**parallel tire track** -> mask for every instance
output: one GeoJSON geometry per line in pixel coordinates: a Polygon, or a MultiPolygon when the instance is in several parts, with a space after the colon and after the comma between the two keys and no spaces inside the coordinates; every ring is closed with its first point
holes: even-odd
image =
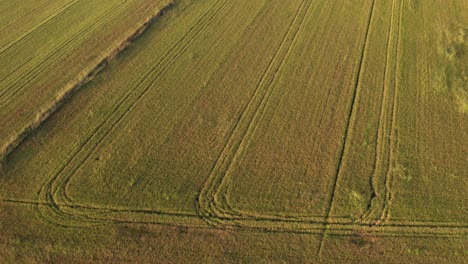
{"type": "Polygon", "coordinates": [[[330,228],[329,221],[333,204],[334,197],[336,192],[337,183],[342,173],[342,166],[344,158],[349,147],[349,142],[350,132],[354,123],[356,119],[356,112],[355,110],[359,96],[360,96],[361,84],[362,77],[367,48],[369,44],[369,34],[375,11],[375,4],[376,0],[372,0],[372,4],[369,12],[368,21],[365,34],[365,38],[361,53],[361,57],[360,61],[358,65],[358,71],[356,75],[355,85],[354,91],[351,102],[351,107],[348,118],[346,130],[344,136],[344,140],[340,154],[340,157],[338,162],[337,169],[334,179],[333,178],[332,190],[328,204],[329,204],[326,211],[323,232],[318,250],[318,255],[321,256],[322,251],[327,234],[327,232],[330,228]]]}
{"type": "MultiPolygon", "coordinates": [[[[165,57],[158,63],[152,69],[145,78],[141,79],[140,83],[131,89],[131,91],[136,90],[140,87],[144,88],[144,90],[135,101],[130,101],[131,104],[118,118],[99,140],[90,150],[88,155],[82,160],[84,161],[78,163],[77,167],[68,173],[65,173],[66,177],[63,177],[63,181],[55,187],[56,193],[61,193],[62,198],[69,203],[73,203],[66,193],[66,187],[71,178],[74,174],[84,163],[110,132],[112,132],[125,117],[147,93],[151,87],[159,78],[172,64],[180,54],[181,54],[191,45],[219,14],[225,8],[228,3],[227,1],[218,1],[217,4],[220,3],[219,8],[215,4],[211,10],[215,10],[212,16],[208,18],[206,22],[199,20],[200,24],[199,30],[195,32],[193,37],[186,38],[190,32],[183,37],[188,41],[182,49],[175,52],[174,56],[164,65],[162,61],[164,61],[166,57],[165,57]],[[144,86],[145,81],[150,81],[150,83],[144,86]],[[157,72],[155,71],[162,67],[161,71],[157,72]],[[155,72],[157,76],[152,76],[155,72]]],[[[204,19],[210,13],[208,12],[203,15],[201,19],[204,19]]],[[[198,23],[192,28],[197,30],[198,23]]],[[[174,47],[171,51],[175,50],[174,47]]],[[[106,122],[110,119],[106,119],[106,122]]],[[[95,135],[94,133],[91,137],[95,135]]]]}
{"type": "MultiPolygon", "coordinates": [[[[74,173],[89,156],[99,144],[111,131],[142,98],[148,92],[152,85],[169,67],[176,59],[181,54],[194,42],[228,3],[227,1],[218,0],[214,6],[199,17],[195,23],[167,52],[140,80],[135,86],[113,105],[109,112],[99,121],[99,125],[93,129],[89,135],[73,149],[71,153],[51,176],[49,180],[40,190],[36,196],[39,201],[43,196],[51,206],[55,215],[68,215],[56,203],[55,195],[64,190],[64,185],[74,173]],[[110,124],[109,129],[105,129],[106,124],[110,124]],[[145,86],[143,85],[147,82],[150,82],[145,86]]],[[[62,198],[67,199],[66,195],[62,193],[62,198]]],[[[42,208],[47,210],[48,208],[42,208]]]]}
{"type": "Polygon", "coordinates": [[[396,111],[397,107],[398,77],[397,79],[398,71],[399,52],[403,12],[403,0],[393,1],[393,9],[396,12],[392,12],[392,28],[396,20],[397,24],[396,28],[397,32],[394,33],[391,29],[391,35],[396,34],[396,39],[395,44],[392,37],[389,42],[389,49],[387,55],[391,54],[390,58],[396,58],[392,65],[387,66],[388,71],[392,71],[392,74],[388,73],[386,75],[385,86],[388,91],[387,87],[391,86],[389,75],[394,76],[393,81],[393,94],[391,99],[386,99],[382,101],[382,108],[386,107],[391,100],[390,113],[390,117],[385,114],[381,113],[380,121],[390,119],[389,130],[389,134],[384,136],[388,140],[387,147],[387,159],[386,163],[387,165],[383,173],[384,176],[382,189],[384,194],[380,205],[370,203],[372,206],[364,216],[363,220],[369,217],[374,210],[379,210],[379,216],[375,219],[368,219],[371,225],[381,225],[388,219],[388,213],[392,198],[391,184],[392,180],[392,169],[395,165],[395,160],[394,156],[397,138],[396,131],[396,111]],[[396,54],[392,54],[391,48],[395,49],[396,54]]]}
{"type": "MultiPolygon", "coordinates": [[[[101,216],[93,217],[95,225],[113,224],[122,222],[138,224],[139,223],[168,225],[168,221],[158,219],[170,219],[174,218],[180,221],[169,223],[174,226],[198,227],[241,230],[253,230],[257,232],[288,233],[315,234],[321,234],[323,230],[322,226],[323,222],[313,222],[302,225],[302,221],[296,221],[290,220],[288,224],[297,224],[296,228],[291,228],[282,221],[272,222],[266,222],[262,219],[251,219],[248,221],[240,222],[240,225],[230,224],[223,226],[202,225],[199,221],[200,219],[198,215],[188,213],[164,212],[152,210],[132,209],[124,210],[117,208],[99,208],[77,205],[72,205],[60,204],[57,206],[72,208],[76,210],[81,210],[94,211],[102,214],[101,216]],[[146,221],[138,220],[127,220],[102,216],[122,212],[156,217],[146,221]]],[[[381,237],[447,237],[465,237],[468,233],[468,225],[462,223],[419,221],[401,221],[393,223],[389,223],[385,226],[374,226],[370,227],[365,224],[353,223],[349,224],[345,223],[334,223],[328,235],[348,236],[353,235],[358,231],[381,237]]],[[[11,199],[0,199],[0,203],[14,204],[20,206],[36,206],[50,207],[49,203],[45,202],[11,199]]],[[[76,226],[70,224],[68,220],[59,224],[56,218],[54,223],[64,227],[76,226]]],[[[231,218],[225,218],[221,217],[220,220],[233,222],[231,218]]],[[[85,225],[82,222],[79,226],[85,225]]],[[[87,225],[91,224],[88,220],[87,225]]]]}
{"type": "MultiPolygon", "coordinates": [[[[307,12],[302,12],[305,10],[307,1],[303,1],[283,38],[279,47],[259,81],[252,96],[242,112],[230,135],[227,140],[223,149],[215,162],[209,175],[202,187],[196,202],[196,207],[198,214],[208,222],[215,225],[219,223],[219,217],[233,214],[237,214],[232,211],[225,213],[216,198],[216,193],[221,185],[226,173],[228,170],[241,146],[245,141],[253,126],[254,121],[259,115],[272,92],[272,84],[277,77],[286,57],[295,41],[298,32],[303,22],[307,12]],[[297,32],[292,32],[297,21],[299,24],[297,32]],[[289,44],[286,42],[292,37],[289,44]],[[281,51],[285,51],[284,55],[281,51]]],[[[310,1],[307,10],[313,4],[310,1]]]]}
{"type": "MultiPolygon", "coordinates": [[[[185,36],[180,39],[175,46],[184,46],[180,49],[172,48],[142,80],[135,88],[143,87],[144,82],[151,82],[135,101],[131,101],[130,106],[124,109],[123,113],[114,123],[110,119],[127,100],[131,98],[132,93],[114,105],[115,111],[105,116],[99,126],[93,130],[89,137],[75,147],[59,169],[41,189],[37,196],[37,201],[24,201],[12,199],[0,199],[0,202],[35,206],[43,217],[58,225],[68,227],[71,223],[79,225],[118,223],[151,223],[168,224],[168,221],[134,221],[118,220],[107,217],[90,217],[85,211],[94,211],[104,214],[110,214],[123,212],[164,217],[177,217],[195,221],[200,219],[200,215],[172,212],[165,212],[153,210],[145,210],[96,207],[74,204],[66,197],[65,188],[66,184],[83,163],[100,143],[144,95],[155,81],[199,35],[220,11],[227,1],[204,26],[200,24],[202,28],[189,40],[190,31],[196,28],[199,24],[194,25],[185,36]],[[103,136],[99,137],[98,133],[108,123],[112,124],[110,129],[104,132],[103,136]],[[84,158],[77,166],[73,166],[76,162],[77,156],[84,151],[84,158]],[[96,144],[91,146],[91,152],[85,150],[93,139],[98,134],[96,144]],[[160,67],[164,68],[151,80],[152,75],[160,67]],[[59,195],[66,203],[58,202],[59,195]],[[45,201],[40,198],[44,195],[45,201]],[[67,208],[72,210],[63,210],[67,208]],[[48,214],[52,212],[53,216],[48,214]],[[59,219],[50,219],[56,217],[59,219]]],[[[247,219],[241,214],[237,215],[232,213],[230,208],[223,208],[221,204],[213,203],[209,209],[214,209],[209,222],[218,221],[226,224],[225,228],[253,230],[257,232],[282,232],[308,234],[322,234],[322,238],[319,252],[323,246],[325,235],[347,236],[352,235],[358,230],[368,232],[373,235],[396,237],[443,237],[466,236],[468,225],[457,223],[408,222],[403,221],[392,223],[387,223],[384,227],[374,226],[370,227],[362,223],[330,223],[330,213],[333,201],[332,197],[326,220],[321,217],[317,220],[289,219],[255,216],[247,219]],[[265,226],[273,223],[277,223],[269,227],[265,226]]],[[[255,117],[261,118],[269,97],[273,91],[263,96],[258,108],[256,108],[242,140],[237,146],[235,154],[239,156],[238,151],[251,134],[255,132],[255,117]]],[[[366,37],[358,73],[351,110],[347,133],[352,122],[353,112],[359,87],[359,81],[367,43],[366,37]]],[[[273,76],[267,88],[271,87],[291,49],[301,26],[300,26],[273,76]]],[[[388,175],[385,184],[386,188],[387,206],[383,211],[381,219],[385,219],[391,197],[390,183],[391,179],[388,175]]],[[[394,127],[397,99],[396,90],[393,100],[391,133],[395,133],[394,127]]],[[[218,196],[224,177],[214,190],[213,199],[218,196]]],[[[374,7],[373,3],[367,34],[368,35],[374,7]]],[[[180,226],[201,227],[197,225],[179,224],[171,224],[180,226]]],[[[266,80],[269,66],[262,79],[266,80]]],[[[337,178],[341,167],[338,167],[337,178]]],[[[213,228],[206,225],[202,228],[213,228]]],[[[257,89],[261,88],[261,80],[257,89]]],[[[343,145],[347,143],[346,136],[343,145]]],[[[347,147],[344,146],[342,155],[347,147]]],[[[230,160],[231,165],[235,160],[230,160]]],[[[393,140],[392,145],[397,144],[393,140]]],[[[392,139],[396,135],[392,134],[392,139]]]]}
{"type": "Polygon", "coordinates": [[[393,180],[391,168],[395,166],[395,159],[394,155],[397,147],[398,141],[398,134],[396,130],[396,125],[397,119],[399,80],[398,76],[399,72],[399,63],[401,54],[400,49],[401,45],[402,27],[404,13],[404,0],[400,0],[400,5],[398,31],[398,35],[396,43],[396,60],[394,72],[395,72],[395,83],[393,103],[391,121],[390,146],[389,159],[389,168],[386,175],[385,182],[385,187],[386,191],[385,196],[386,201],[383,208],[379,221],[383,222],[387,221],[390,208],[392,204],[392,200],[394,195],[392,189],[392,184],[393,180]]]}
{"type": "MultiPolygon", "coordinates": [[[[274,86],[284,65],[292,51],[303,28],[304,23],[315,6],[312,1],[307,7],[301,6],[303,14],[300,18],[296,31],[292,34],[292,38],[290,43],[287,47],[283,56],[279,63],[278,67],[275,71],[270,83],[268,84],[267,91],[261,101],[260,104],[254,113],[252,119],[248,124],[245,134],[243,135],[238,147],[234,153],[223,176],[220,180],[219,186],[214,193],[213,198],[213,205],[217,206],[217,211],[225,215],[248,217],[248,213],[233,209],[227,201],[226,192],[226,187],[224,187],[231,178],[231,171],[234,166],[240,159],[250,140],[257,130],[258,124],[263,118],[269,104],[270,98],[276,90],[274,86]]],[[[292,32],[292,28],[285,34],[287,35],[292,32]]],[[[297,19],[295,18],[292,23],[297,19]]]]}
{"type": "MultiPolygon", "coordinates": [[[[379,125],[376,134],[377,141],[375,149],[376,156],[375,156],[372,170],[370,178],[370,183],[372,194],[368,207],[368,209],[361,217],[360,221],[366,222],[371,221],[370,224],[376,224],[377,220],[368,219],[374,211],[380,205],[377,205],[381,189],[385,192],[385,186],[379,186],[379,176],[381,173],[384,157],[384,152],[388,151],[389,159],[392,151],[390,144],[385,143],[385,139],[389,140],[389,133],[386,132],[386,128],[388,117],[387,109],[389,102],[389,97],[393,97],[390,93],[391,80],[389,76],[392,74],[392,63],[394,42],[393,40],[395,17],[398,11],[397,6],[397,0],[392,0],[392,6],[391,17],[388,35],[384,77],[383,88],[381,99],[381,105],[379,115],[379,125]]],[[[388,172],[390,170],[391,166],[390,162],[387,162],[384,170],[388,172]]],[[[392,127],[390,126],[389,130],[391,131],[392,127]]],[[[383,204],[386,201],[382,201],[383,204]]]]}

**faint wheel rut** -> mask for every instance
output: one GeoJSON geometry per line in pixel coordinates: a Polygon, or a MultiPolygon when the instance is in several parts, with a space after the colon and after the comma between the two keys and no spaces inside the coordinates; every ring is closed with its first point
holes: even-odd
{"type": "MultiPolygon", "coordinates": [[[[57,225],[66,227],[75,226],[101,225],[111,223],[126,223],[126,221],[112,219],[104,215],[123,211],[165,217],[180,217],[195,220],[201,217],[212,227],[242,229],[250,229],[261,232],[313,233],[322,235],[319,251],[319,256],[327,234],[340,235],[350,235],[358,229],[365,228],[379,235],[396,237],[419,236],[437,237],[444,236],[466,236],[468,226],[457,223],[408,222],[390,223],[382,227],[376,226],[368,227],[366,223],[329,223],[335,190],[332,193],[325,221],[277,217],[247,216],[240,212],[234,211],[220,192],[223,181],[228,180],[229,169],[256,128],[255,121],[262,117],[269,98],[274,91],[271,87],[278,75],[292,47],[312,4],[310,3],[304,15],[301,19],[298,11],[277,52],[257,86],[257,90],[266,89],[263,93],[256,91],[250,100],[239,120],[247,123],[247,127],[243,130],[236,125],[215,166],[198,199],[198,215],[155,211],[156,210],[124,210],[116,208],[95,207],[74,204],[65,192],[65,187],[70,179],[99,144],[145,94],[147,89],[133,100],[129,93],[114,105],[112,112],[103,118],[99,126],[92,130],[87,139],[77,145],[37,195],[37,201],[24,201],[12,199],[0,199],[0,202],[35,206],[42,218],[57,225]],[[121,107],[125,110],[116,120],[111,119],[121,107]],[[296,33],[290,32],[296,20],[300,22],[296,33]],[[212,174],[217,171],[217,166],[222,166],[226,174],[212,174]],[[231,139],[239,129],[242,139],[231,139]],[[89,216],[88,211],[98,212],[102,216],[89,216]],[[272,227],[265,226],[265,223],[275,223],[272,227]],[[122,106],[130,99],[130,106],[122,106]],[[293,35],[291,42],[287,45],[290,35],[293,35]],[[108,130],[106,124],[111,124],[108,130]]],[[[382,100],[381,116],[391,116],[389,152],[389,164],[385,181],[385,201],[378,221],[386,222],[393,195],[391,189],[391,165],[394,161],[392,154],[397,142],[395,127],[397,100],[397,85],[393,97],[382,100]],[[392,101],[391,113],[385,113],[384,101],[392,101]]],[[[221,10],[227,2],[223,2],[219,10],[204,25],[201,21],[208,15],[209,11],[197,21],[193,27],[176,44],[138,84],[137,88],[144,84],[158,68],[162,66],[162,71],[155,76],[156,80],[169,66],[199,35],[221,10]],[[190,34],[199,29],[198,33],[190,34]]],[[[369,30],[374,11],[375,0],[373,0],[362,54],[358,69],[357,78],[341,158],[335,180],[335,188],[341,169],[341,165],[346,149],[348,133],[353,122],[356,99],[359,94],[360,78],[368,40],[369,30]]],[[[402,7],[400,7],[397,48],[398,53],[401,31],[402,7]]],[[[381,142],[385,135],[386,127],[382,123],[379,127],[378,136],[381,142]]],[[[127,223],[159,223],[155,222],[133,221],[127,223]]],[[[306,1],[300,6],[302,11],[306,1]]],[[[398,63],[394,66],[397,73],[398,63]]]]}
{"type": "Polygon", "coordinates": [[[197,202],[197,210],[200,216],[210,221],[221,217],[227,220],[232,219],[232,216],[242,216],[242,214],[234,211],[231,207],[224,202],[219,200],[218,193],[229,172],[230,168],[246,141],[251,136],[254,129],[256,121],[262,116],[268,101],[273,91],[271,88],[273,83],[277,78],[286,58],[290,52],[296,40],[298,33],[302,27],[303,23],[313,4],[310,2],[306,7],[307,1],[303,1],[300,6],[295,16],[292,20],[288,30],[285,34],[279,47],[260,80],[253,95],[243,111],[214,166],[207,180],[201,190],[197,202]],[[295,24],[298,25],[294,33],[295,24]]]}
{"type": "Polygon", "coordinates": [[[391,19],[388,34],[387,45],[383,91],[381,99],[381,104],[378,129],[376,133],[377,142],[375,149],[376,154],[370,178],[370,186],[372,193],[368,206],[368,210],[361,216],[359,221],[373,225],[377,224],[377,219],[373,220],[371,219],[372,213],[380,207],[379,202],[385,204],[387,194],[381,195],[381,193],[386,193],[386,188],[385,183],[391,167],[390,160],[393,152],[390,141],[391,139],[390,134],[392,133],[393,127],[392,115],[394,104],[391,100],[395,101],[395,90],[396,86],[394,84],[392,90],[392,79],[389,77],[395,75],[393,64],[396,64],[397,59],[394,55],[394,25],[397,20],[396,16],[398,12],[397,0],[392,1],[391,19]],[[378,176],[384,176],[383,186],[381,177],[378,176]],[[388,109],[391,102],[392,104],[391,109],[388,109]],[[390,122],[386,121],[390,118],[390,122]]]}
{"type": "Polygon", "coordinates": [[[321,256],[327,234],[327,232],[330,228],[329,222],[333,205],[334,198],[336,191],[337,183],[342,173],[342,164],[348,148],[349,136],[350,136],[349,132],[354,124],[356,117],[355,118],[356,113],[355,109],[357,104],[357,99],[360,95],[361,85],[361,79],[363,72],[364,64],[366,56],[366,51],[369,44],[369,34],[375,11],[375,4],[376,0],[372,0],[372,4],[369,12],[367,25],[366,27],[364,43],[362,49],[361,54],[361,58],[358,67],[358,71],[356,75],[355,86],[351,107],[348,118],[348,122],[344,137],[344,141],[342,146],[340,157],[338,164],[336,173],[333,181],[332,190],[328,204],[324,221],[323,232],[321,236],[320,243],[317,254],[319,256],[321,256]]]}
{"type": "MultiPolygon", "coordinates": [[[[141,99],[148,91],[151,85],[141,86],[147,82],[153,82],[162,75],[175,60],[201,33],[207,26],[220,12],[225,7],[228,2],[219,0],[214,6],[202,15],[198,19],[185,35],[181,37],[162,59],[157,62],[137,84],[134,89],[132,89],[113,106],[108,114],[101,120],[99,125],[70,153],[69,157],[65,159],[62,166],[59,166],[58,170],[52,174],[49,181],[43,186],[38,194],[38,200],[42,197],[46,198],[52,209],[55,208],[58,215],[67,215],[57,204],[55,195],[61,194],[60,198],[67,202],[71,202],[63,192],[66,184],[70,178],[80,167],[93,151],[111,131],[141,99]],[[213,15],[209,16],[210,12],[213,15]]],[[[68,215],[73,218],[80,212],[75,212],[68,215]]],[[[41,208],[48,211],[51,208],[41,208]]],[[[42,214],[46,216],[47,212],[42,214]]]]}

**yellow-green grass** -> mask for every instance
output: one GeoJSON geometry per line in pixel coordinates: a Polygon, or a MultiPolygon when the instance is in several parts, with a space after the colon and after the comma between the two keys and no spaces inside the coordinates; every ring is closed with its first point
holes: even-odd
{"type": "Polygon", "coordinates": [[[78,2],[77,0],[62,0],[58,1],[38,0],[25,0],[20,3],[16,1],[1,0],[0,3],[0,34],[2,37],[0,40],[0,52],[15,44],[20,39],[25,37],[30,33],[39,28],[78,2]]]}
{"type": "Polygon", "coordinates": [[[319,235],[275,232],[263,232],[252,230],[240,230],[236,231],[207,228],[200,229],[144,224],[112,224],[82,228],[63,228],[34,217],[35,209],[29,205],[22,205],[0,202],[0,247],[0,259],[4,263],[153,263],[288,263],[422,263],[462,263],[468,255],[466,248],[467,240],[458,238],[405,238],[373,237],[361,232],[350,236],[331,236],[321,258],[315,256],[319,239],[319,235]]]}
{"type": "Polygon", "coordinates": [[[339,216],[351,216],[357,223],[373,224],[445,227],[454,226],[451,232],[465,234],[468,220],[466,212],[467,163],[464,157],[468,154],[466,129],[468,124],[466,113],[460,108],[460,101],[466,94],[467,81],[461,80],[467,61],[462,59],[446,60],[443,54],[444,46],[456,45],[459,56],[467,48],[463,40],[444,40],[448,30],[456,31],[452,37],[465,31],[462,21],[467,21],[467,6],[462,0],[426,5],[409,1],[394,1],[378,12],[386,12],[386,20],[371,27],[369,49],[365,65],[361,91],[358,96],[354,122],[344,154],[343,172],[337,182],[337,193],[331,214],[339,216]],[[449,82],[446,78],[453,78],[456,87],[449,82]]]}
{"type": "MultiPolygon", "coordinates": [[[[10,148],[25,131],[39,123],[52,108],[78,84],[87,78],[90,73],[104,60],[109,57],[150,18],[156,15],[170,1],[122,1],[116,0],[110,1],[80,0],[75,3],[70,4],[57,14],[29,32],[25,35],[14,40],[13,44],[6,46],[0,50],[0,62],[2,66],[0,70],[0,123],[9,125],[0,126],[0,156],[8,153],[10,148]]],[[[47,5],[41,8],[52,8],[47,5]]]]}
{"type": "Polygon", "coordinates": [[[218,199],[221,206],[231,207],[237,214],[254,216],[286,216],[324,219],[327,213],[329,200],[332,190],[348,115],[360,69],[361,54],[366,42],[366,34],[372,9],[372,0],[358,4],[342,5],[319,2],[306,7],[304,20],[298,25],[297,34],[290,42],[284,44],[285,51],[267,75],[271,80],[260,84],[259,91],[245,112],[225,148],[223,155],[227,157],[219,160],[210,180],[219,185],[219,190],[215,191],[213,199],[218,199]],[[332,41],[335,45],[326,45],[332,41]]]}
{"type": "Polygon", "coordinates": [[[466,115],[459,103],[463,95],[463,76],[467,5],[457,0],[435,4],[403,0],[387,1],[371,0],[344,4],[340,1],[240,1],[207,0],[180,2],[104,72],[69,100],[5,161],[0,176],[0,216],[11,216],[0,223],[6,259],[35,255],[41,260],[61,260],[80,255],[82,261],[93,259],[104,262],[154,259],[155,252],[165,257],[160,261],[209,262],[337,262],[436,263],[442,260],[458,263],[467,257],[466,178],[466,115]],[[83,241],[92,241],[101,244],[95,248],[83,241]]]}
{"type": "MultiPolygon", "coordinates": [[[[147,46],[127,64],[118,65],[127,75],[117,73],[106,78],[105,88],[86,88],[94,91],[93,98],[88,98],[76,106],[80,109],[86,105],[93,107],[86,111],[71,111],[80,115],[68,121],[60,120],[63,124],[67,123],[75,128],[71,131],[58,125],[62,142],[70,142],[71,152],[56,152],[57,160],[63,164],[40,176],[52,182],[42,192],[57,192],[58,203],[68,202],[65,195],[74,198],[72,204],[82,204],[86,206],[112,207],[130,210],[135,209],[189,213],[195,215],[194,201],[220,150],[229,128],[234,126],[243,104],[245,105],[272,57],[281,40],[276,40],[276,45],[272,46],[270,40],[275,41],[273,34],[258,45],[253,40],[253,36],[263,34],[267,37],[273,29],[282,30],[284,35],[299,6],[299,2],[293,2],[286,10],[275,5],[263,5],[251,2],[251,11],[247,12],[240,6],[221,1],[213,1],[196,5],[198,11],[188,17],[178,18],[182,21],[145,40],[147,46]],[[185,154],[187,160],[181,159],[182,164],[166,153],[183,150],[192,152],[185,154]],[[171,136],[191,141],[173,146],[174,139],[163,139],[173,129],[171,136]],[[263,25],[273,17],[277,18],[278,24],[266,29],[263,25]],[[244,49],[246,44],[259,46],[267,52],[260,52],[253,48],[244,49]],[[208,152],[197,158],[193,151],[200,152],[202,146],[208,152]],[[108,145],[108,141],[117,143],[105,152],[102,152],[108,145]],[[72,131],[76,131],[78,141],[71,141],[72,131]],[[250,76],[240,74],[240,70],[255,73],[250,76]],[[101,185],[94,193],[88,186],[101,185]],[[211,127],[211,131],[197,128],[201,125],[211,127]],[[200,66],[187,69],[189,62],[200,66]],[[234,74],[225,76],[221,73],[229,70],[234,74]],[[124,177],[111,177],[116,173],[123,173],[124,177]],[[94,167],[90,173],[86,171],[89,166],[94,167]],[[197,71],[187,75],[186,70],[197,71]],[[139,144],[149,146],[143,150],[139,144]],[[237,25],[227,30],[229,24],[237,25]],[[88,132],[83,138],[84,127],[88,132]],[[122,159],[131,157],[131,162],[122,159]],[[166,148],[157,149],[158,144],[166,148]],[[225,104],[227,99],[233,104],[225,104]],[[209,103],[214,108],[206,108],[209,103]],[[195,120],[187,124],[186,120],[195,120]],[[166,162],[171,158],[175,162],[166,162]],[[105,101],[99,94],[106,97],[105,101]],[[252,60],[255,55],[258,60],[252,60]],[[259,67],[260,60],[263,66],[259,67]]],[[[17,198],[35,199],[39,185],[26,191],[15,188],[8,188],[20,194],[17,198]],[[30,193],[34,195],[26,198],[20,193],[30,193]]],[[[23,171],[25,176],[31,172],[23,171]]]]}
{"type": "Polygon", "coordinates": [[[468,186],[468,116],[465,107],[468,101],[468,35],[468,3],[464,1],[450,1],[449,3],[441,2],[431,5],[406,4],[405,14],[403,24],[411,25],[402,29],[399,81],[397,115],[396,123],[397,135],[395,163],[392,167],[394,196],[392,215],[395,219],[403,219],[419,221],[450,222],[459,223],[467,227],[468,221],[468,197],[466,193],[468,186]]]}

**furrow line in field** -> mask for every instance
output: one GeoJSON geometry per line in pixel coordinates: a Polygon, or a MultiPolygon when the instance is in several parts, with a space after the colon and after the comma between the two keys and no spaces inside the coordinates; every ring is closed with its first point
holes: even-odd
{"type": "Polygon", "coordinates": [[[60,9],[55,13],[48,17],[40,23],[31,28],[23,34],[19,36],[19,37],[0,48],[0,55],[2,54],[9,49],[14,46],[20,41],[25,38],[32,33],[42,27],[49,22],[55,18],[58,17],[64,13],[68,9],[77,3],[82,0],[73,0],[66,5],[60,9]]]}
{"type": "Polygon", "coordinates": [[[336,191],[337,183],[339,178],[342,173],[342,166],[344,158],[349,147],[348,144],[351,130],[354,123],[356,119],[356,113],[355,109],[358,100],[357,100],[360,95],[362,75],[366,57],[366,51],[369,44],[369,34],[375,11],[375,0],[372,0],[372,4],[369,12],[367,26],[366,24],[365,38],[364,43],[362,48],[360,60],[358,66],[358,72],[356,73],[356,77],[353,94],[351,102],[351,107],[349,113],[346,130],[345,129],[344,140],[340,153],[340,157],[338,162],[337,169],[335,176],[333,180],[332,189],[325,216],[325,220],[322,235],[320,239],[320,245],[317,253],[320,257],[324,246],[325,241],[329,227],[329,220],[331,212],[333,206],[333,202],[336,191]]]}
{"type": "MultiPolygon", "coordinates": [[[[276,78],[294,41],[296,39],[297,33],[304,20],[305,15],[304,11],[307,1],[303,1],[299,7],[297,12],[290,24],[288,30],[285,34],[281,43],[259,81],[255,89],[253,94],[244,108],[235,125],[222,150],[214,164],[209,175],[201,188],[196,204],[198,214],[208,222],[219,219],[224,214],[220,208],[216,203],[216,193],[221,184],[230,165],[252,126],[254,120],[262,107],[268,99],[271,92],[271,85],[276,78]],[[293,33],[295,23],[300,23],[297,31],[293,33]],[[292,37],[291,41],[287,41],[292,37]]],[[[312,2],[310,2],[309,7],[311,6],[312,2]]]]}
{"type": "MultiPolygon", "coordinates": [[[[369,217],[376,208],[379,198],[380,189],[379,186],[379,176],[381,173],[384,153],[388,147],[384,142],[389,136],[386,131],[387,115],[387,109],[389,101],[391,81],[389,77],[391,74],[392,65],[393,31],[395,18],[396,0],[392,0],[392,8],[389,28],[387,40],[386,60],[385,63],[384,72],[383,89],[381,97],[381,105],[379,115],[378,128],[376,134],[377,141],[376,141],[374,162],[369,182],[372,194],[371,195],[368,206],[367,205],[368,210],[361,216],[359,221],[364,222],[368,220],[372,221],[369,217]]],[[[390,167],[390,164],[386,165],[390,167]]],[[[370,223],[371,225],[376,223],[370,223]]]]}
{"type": "Polygon", "coordinates": [[[26,86],[34,81],[37,76],[38,76],[61,58],[65,56],[67,53],[80,45],[79,39],[80,40],[92,35],[94,31],[99,29],[104,24],[111,20],[113,16],[117,14],[127,6],[131,4],[131,1],[126,1],[120,3],[113,7],[107,12],[87,27],[82,29],[74,34],[74,36],[57,45],[58,49],[54,49],[51,53],[36,65],[32,66],[28,71],[20,75],[8,84],[2,85],[5,89],[0,92],[0,107],[5,110],[8,106],[14,102],[14,100],[8,100],[22,91],[26,86]]]}
{"type": "MultiPolygon", "coordinates": [[[[104,131],[104,135],[98,135],[107,123],[112,123],[110,129],[112,129],[119,122],[132,106],[136,104],[146,93],[152,85],[143,86],[145,82],[150,81],[152,75],[156,75],[155,79],[159,78],[183,51],[195,41],[200,35],[203,30],[208,26],[227,4],[229,2],[219,0],[211,8],[201,15],[191,28],[170,48],[162,58],[155,63],[155,66],[148,70],[132,89],[131,89],[111,107],[110,111],[99,121],[99,125],[94,128],[88,136],[81,141],[70,153],[58,168],[58,170],[52,174],[49,181],[44,184],[37,196],[39,200],[42,195],[52,198],[48,202],[54,205],[55,199],[52,194],[57,192],[56,189],[63,185],[63,175],[66,170],[77,171],[76,164],[73,169],[68,168],[75,163],[79,154],[85,156],[78,162],[82,162],[77,166],[80,166],[97,146],[110,132],[110,130],[104,131]],[[111,118],[115,115],[119,115],[118,110],[125,107],[124,103],[131,103],[113,124],[111,118]],[[84,153],[92,142],[98,136],[97,143],[92,146],[91,151],[84,153]],[[131,100],[133,94],[137,94],[137,99],[131,100]]],[[[55,214],[62,214],[60,208],[56,209],[55,214]]],[[[67,181],[70,176],[66,176],[64,181],[67,181]]]]}

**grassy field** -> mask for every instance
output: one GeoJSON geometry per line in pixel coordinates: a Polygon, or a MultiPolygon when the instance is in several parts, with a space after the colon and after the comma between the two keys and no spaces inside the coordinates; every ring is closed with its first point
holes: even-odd
{"type": "MultiPolygon", "coordinates": [[[[7,14],[4,27],[0,27],[2,38],[0,45],[0,60],[2,64],[0,71],[0,122],[9,125],[0,127],[0,156],[4,156],[9,153],[26,134],[47,118],[69,93],[95,73],[110,58],[125,45],[128,39],[151,18],[159,14],[160,9],[170,1],[105,1],[86,0],[64,1],[48,1],[40,6],[35,6],[44,1],[38,1],[32,5],[26,2],[21,4],[12,4],[17,7],[26,6],[26,10],[20,9],[16,12],[24,12],[24,16],[29,17],[28,13],[41,14],[33,8],[49,12],[37,18],[33,17],[27,22],[36,21],[27,28],[28,23],[6,21],[10,15],[9,11],[11,4],[4,3],[0,7],[0,12],[7,14]],[[13,27],[18,24],[20,31],[13,27]],[[29,6],[34,9],[29,11],[29,6]]],[[[15,18],[22,17],[16,13],[15,18]]]]}
{"type": "Polygon", "coordinates": [[[10,263],[116,262],[273,263],[461,263],[468,258],[468,161],[468,105],[467,58],[468,4],[463,1],[370,0],[350,1],[331,0],[251,1],[204,0],[152,1],[25,1],[20,4],[0,0],[0,94],[0,140],[4,157],[0,169],[0,261],[10,263]]]}

